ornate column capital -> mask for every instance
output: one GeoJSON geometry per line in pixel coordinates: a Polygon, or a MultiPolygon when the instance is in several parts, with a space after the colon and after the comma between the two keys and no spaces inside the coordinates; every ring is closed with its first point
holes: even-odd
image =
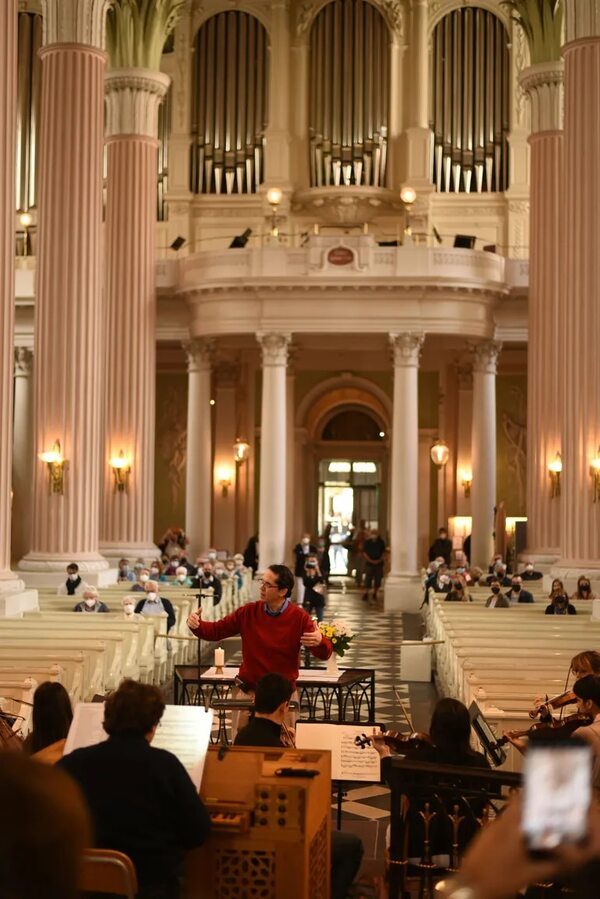
{"type": "Polygon", "coordinates": [[[476,344],[471,345],[473,356],[473,371],[481,373],[496,375],[498,357],[502,348],[502,343],[491,340],[476,344]]]}
{"type": "Polygon", "coordinates": [[[182,342],[182,347],[186,353],[188,364],[188,373],[204,371],[210,371],[213,363],[215,347],[215,340],[211,338],[196,338],[189,341],[182,342]]]}
{"type": "Polygon", "coordinates": [[[114,0],[42,0],[43,24],[43,46],[47,47],[54,44],[72,43],[85,45],[104,50],[105,46],[105,23],[107,11],[114,0]]]}
{"type": "Polygon", "coordinates": [[[170,76],[150,69],[133,68],[129,69],[114,69],[107,71],[105,78],[106,114],[106,126],[105,133],[107,140],[121,135],[137,135],[156,139],[158,134],[158,110],[161,102],[167,92],[171,81],[170,76]]]}
{"type": "Polygon", "coordinates": [[[562,59],[532,65],[523,70],[519,76],[519,82],[524,91],[528,94],[531,104],[531,130],[533,134],[545,131],[552,131],[561,130],[563,126],[563,101],[564,63],[562,59]]]}
{"type": "Polygon", "coordinates": [[[400,334],[390,333],[390,342],[392,350],[394,367],[418,367],[422,348],[425,337],[424,333],[414,332],[405,332],[400,334]]]}
{"type": "Polygon", "coordinates": [[[574,41],[593,38],[600,38],[600,0],[565,0],[565,46],[574,41]]]}
{"type": "Polygon", "coordinates": [[[291,338],[290,334],[276,333],[258,333],[256,336],[262,350],[262,361],[263,367],[276,366],[287,366],[288,350],[291,338]]]}
{"type": "Polygon", "coordinates": [[[26,347],[15,347],[14,354],[14,377],[30,377],[32,372],[33,362],[33,351],[26,347]]]}

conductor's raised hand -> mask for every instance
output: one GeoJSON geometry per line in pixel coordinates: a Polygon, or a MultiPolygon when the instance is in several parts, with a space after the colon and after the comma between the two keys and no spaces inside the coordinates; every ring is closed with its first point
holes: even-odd
{"type": "Polygon", "coordinates": [[[300,642],[305,647],[313,647],[318,645],[322,642],[323,636],[318,624],[315,623],[313,631],[308,631],[302,634],[300,642]]]}
{"type": "Polygon", "coordinates": [[[198,611],[191,612],[187,619],[187,625],[191,630],[195,630],[199,627],[201,620],[201,606],[196,610],[198,611]]]}

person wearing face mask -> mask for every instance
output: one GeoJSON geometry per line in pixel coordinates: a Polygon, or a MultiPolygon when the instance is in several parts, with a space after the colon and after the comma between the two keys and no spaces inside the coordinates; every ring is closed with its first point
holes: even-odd
{"type": "Polygon", "coordinates": [[[145,598],[140,600],[135,607],[135,613],[143,615],[157,615],[163,612],[167,613],[167,632],[169,632],[176,622],[176,617],[172,603],[167,599],[159,596],[158,592],[159,586],[157,581],[150,580],[145,583],[145,598]]]}
{"type": "Polygon", "coordinates": [[[146,568],[141,568],[138,572],[137,576],[137,580],[133,587],[131,588],[132,592],[144,592],[145,588],[145,585],[150,578],[150,569],[146,568]]]}
{"type": "Polygon", "coordinates": [[[491,594],[486,601],[485,606],[487,608],[510,608],[510,603],[506,596],[501,593],[501,585],[499,580],[495,577],[490,584],[491,594]]]}
{"type": "Polygon", "coordinates": [[[591,584],[589,579],[586,575],[582,575],[578,578],[576,591],[572,595],[571,599],[576,600],[586,600],[598,598],[591,588],[591,584]]]}
{"type": "Polygon", "coordinates": [[[507,565],[501,561],[496,561],[494,568],[494,573],[488,576],[486,580],[488,585],[491,583],[492,579],[496,579],[500,580],[501,585],[505,587],[512,587],[512,580],[507,575],[507,565]]]}
{"type": "Polygon", "coordinates": [[[567,594],[563,593],[554,596],[551,603],[546,607],[545,612],[546,615],[576,615],[576,607],[570,603],[567,594]]]}
{"type": "Polygon", "coordinates": [[[433,583],[433,592],[440,593],[449,593],[451,590],[451,578],[445,564],[439,568],[433,583]]]}
{"type": "Polygon", "coordinates": [[[445,601],[464,602],[472,602],[472,597],[465,591],[465,586],[460,576],[455,576],[451,581],[451,591],[445,596],[445,601]]]}
{"type": "Polygon", "coordinates": [[[539,580],[543,578],[543,574],[540,572],[535,570],[534,563],[530,560],[528,560],[521,574],[521,576],[524,582],[528,581],[532,581],[539,580]]]}
{"type": "Polygon", "coordinates": [[[135,611],[136,605],[136,599],[133,597],[128,595],[123,598],[122,603],[124,618],[131,621],[139,617],[138,616],[135,611]]]}
{"type": "Polygon", "coordinates": [[[168,582],[168,579],[164,573],[164,567],[162,563],[159,559],[154,559],[151,563],[149,571],[150,578],[157,581],[162,582],[168,582]]]}
{"type": "Polygon", "coordinates": [[[213,605],[215,606],[220,603],[222,596],[222,585],[220,580],[214,575],[213,566],[210,561],[205,561],[201,570],[198,571],[198,575],[192,581],[192,588],[202,591],[206,591],[212,588],[213,592],[213,605]]]}
{"type": "Polygon", "coordinates": [[[136,579],[134,573],[130,570],[128,560],[126,559],[121,559],[119,562],[118,572],[117,583],[125,583],[132,582],[136,579]]]}
{"type": "Polygon", "coordinates": [[[214,565],[217,559],[217,550],[213,547],[214,548],[209,548],[207,552],[207,557],[210,562],[214,565]]]}
{"type": "Polygon", "coordinates": [[[311,541],[310,533],[304,533],[300,542],[296,544],[293,550],[295,561],[294,574],[296,582],[296,601],[298,605],[302,605],[304,598],[304,587],[303,578],[305,571],[305,565],[309,555],[317,553],[317,548],[311,541]]]}
{"type": "Polygon", "coordinates": [[[377,600],[377,593],[383,579],[384,559],[386,548],[385,542],[376,528],[371,528],[369,535],[363,546],[363,555],[365,562],[365,578],[364,582],[365,592],[362,597],[362,601],[368,601],[371,588],[373,601],[377,600]]]}
{"type": "Polygon", "coordinates": [[[74,606],[73,611],[76,612],[106,613],[110,611],[109,607],[104,602],[100,601],[97,589],[94,587],[86,586],[83,595],[83,600],[74,606]]]}
{"type": "Polygon", "coordinates": [[[185,566],[181,565],[176,570],[176,574],[173,582],[174,586],[190,588],[193,580],[188,576],[188,571],[185,566]]]}
{"type": "Polygon", "coordinates": [[[180,565],[179,554],[175,554],[170,557],[169,563],[163,573],[169,578],[175,578],[177,569],[180,565]]]}
{"type": "Polygon", "coordinates": [[[70,563],[67,567],[67,580],[59,586],[57,592],[58,595],[66,595],[70,596],[77,595],[82,595],[85,589],[86,585],[79,574],[79,569],[77,563],[70,563]]]}
{"type": "Polygon", "coordinates": [[[510,604],[523,603],[534,603],[534,596],[528,591],[522,589],[522,578],[518,575],[514,575],[511,580],[511,589],[504,594],[506,596],[510,604]]]}

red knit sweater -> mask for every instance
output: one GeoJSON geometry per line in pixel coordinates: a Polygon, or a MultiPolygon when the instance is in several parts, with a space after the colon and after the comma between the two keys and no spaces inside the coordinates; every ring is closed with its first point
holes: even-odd
{"type": "MultiPolygon", "coordinates": [[[[291,603],[281,615],[271,616],[266,613],[264,602],[259,600],[245,605],[217,622],[201,622],[199,627],[192,632],[202,639],[216,641],[239,634],[242,638],[242,660],[239,675],[243,682],[254,689],[262,675],[275,672],[289,679],[294,686],[298,677],[300,642],[301,635],[314,629],[313,621],[301,607],[291,603]]],[[[333,648],[330,640],[323,635],[322,643],[310,648],[310,652],[319,659],[326,660],[331,656],[333,648]]]]}

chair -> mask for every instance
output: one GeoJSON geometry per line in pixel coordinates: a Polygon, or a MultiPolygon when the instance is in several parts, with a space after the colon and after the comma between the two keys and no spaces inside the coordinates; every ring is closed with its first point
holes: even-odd
{"type": "Polygon", "coordinates": [[[127,855],[118,851],[105,849],[87,849],[84,854],[82,870],[79,887],[82,892],[91,893],[103,893],[124,896],[128,899],[135,899],[138,889],[136,870],[132,861],[127,855]]]}

